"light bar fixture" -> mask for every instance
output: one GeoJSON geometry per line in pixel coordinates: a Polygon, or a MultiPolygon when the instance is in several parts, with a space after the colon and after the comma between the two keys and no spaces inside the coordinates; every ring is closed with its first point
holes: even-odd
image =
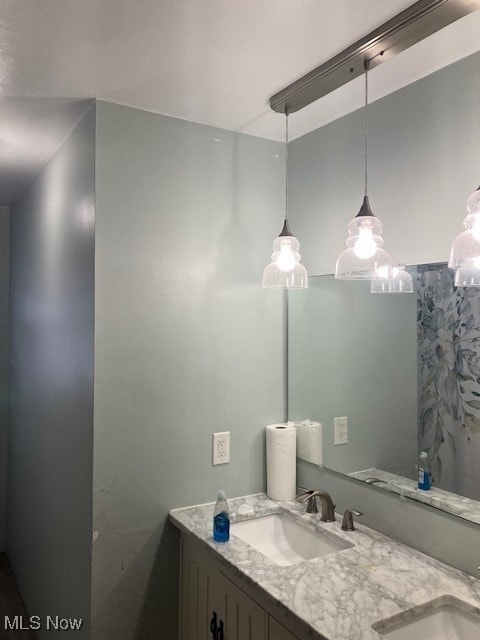
{"type": "Polygon", "coordinates": [[[346,84],[364,73],[364,62],[368,58],[371,69],[392,58],[397,54],[461,18],[480,8],[480,0],[419,0],[412,5],[329,60],[272,96],[270,100],[271,109],[279,113],[284,113],[285,105],[289,105],[290,113],[297,111],[346,84]]]}

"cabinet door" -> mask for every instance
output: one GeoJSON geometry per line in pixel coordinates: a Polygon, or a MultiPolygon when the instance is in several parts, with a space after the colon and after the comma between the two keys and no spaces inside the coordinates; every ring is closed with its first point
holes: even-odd
{"type": "Polygon", "coordinates": [[[298,640],[297,636],[294,635],[274,618],[271,616],[269,616],[269,631],[268,640],[298,640]]]}
{"type": "Polygon", "coordinates": [[[198,551],[195,545],[184,537],[182,543],[181,587],[180,626],[180,640],[211,640],[213,636],[210,631],[210,621],[213,616],[209,615],[211,602],[211,593],[213,585],[213,575],[215,571],[198,551]]]}
{"type": "Polygon", "coordinates": [[[215,601],[216,610],[221,612],[221,620],[224,626],[224,640],[267,640],[268,616],[265,610],[222,574],[218,572],[213,578],[215,585],[212,591],[215,601]]]}
{"type": "Polygon", "coordinates": [[[266,611],[224,575],[219,569],[219,565],[194,542],[182,535],[180,630],[180,640],[211,640],[215,637],[210,630],[211,620],[215,616],[218,630],[222,627],[223,638],[219,631],[216,637],[220,640],[268,640],[268,615],[266,611]]]}

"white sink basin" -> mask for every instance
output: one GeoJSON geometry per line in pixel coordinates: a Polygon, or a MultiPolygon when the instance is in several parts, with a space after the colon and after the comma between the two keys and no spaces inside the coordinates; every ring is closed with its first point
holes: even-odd
{"type": "Polygon", "coordinates": [[[406,612],[403,621],[399,621],[397,616],[374,627],[385,640],[412,640],[412,638],[421,638],[421,640],[478,640],[480,636],[480,618],[475,612],[474,608],[450,596],[443,604],[428,603],[423,611],[414,613],[406,612]]]}
{"type": "Polygon", "coordinates": [[[354,545],[334,535],[326,535],[308,528],[304,526],[291,517],[285,514],[275,514],[240,522],[232,523],[230,532],[281,566],[287,566],[353,547],[354,545]]]}

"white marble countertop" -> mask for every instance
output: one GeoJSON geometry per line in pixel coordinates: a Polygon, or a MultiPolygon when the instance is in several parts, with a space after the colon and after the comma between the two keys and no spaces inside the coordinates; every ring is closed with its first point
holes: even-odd
{"type": "MultiPolygon", "coordinates": [[[[351,548],[286,567],[279,566],[233,535],[228,543],[217,543],[212,539],[213,503],[170,511],[170,519],[181,531],[192,534],[213,549],[219,560],[234,570],[241,579],[262,589],[269,597],[297,619],[303,621],[302,627],[314,638],[325,640],[378,640],[383,637],[372,629],[372,625],[417,606],[445,596],[454,596],[480,610],[480,581],[358,523],[354,532],[342,532],[340,515],[335,523],[322,523],[319,515],[305,514],[305,505],[295,502],[273,502],[263,494],[228,500],[233,522],[275,513],[288,513],[310,528],[331,532],[355,545],[351,548]]],[[[477,549],[472,549],[472,563],[476,562],[477,549]]]]}
{"type": "Polygon", "coordinates": [[[457,494],[440,489],[434,486],[428,491],[419,490],[417,481],[375,468],[364,470],[350,473],[349,476],[359,480],[364,481],[368,478],[378,478],[381,482],[373,483],[373,486],[388,490],[394,493],[405,496],[437,508],[480,525],[480,502],[457,494]]]}

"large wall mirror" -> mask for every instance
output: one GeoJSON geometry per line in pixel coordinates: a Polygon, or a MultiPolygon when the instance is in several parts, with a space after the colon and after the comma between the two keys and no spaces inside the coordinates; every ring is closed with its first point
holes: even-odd
{"type": "Polygon", "coordinates": [[[339,281],[332,275],[310,277],[308,291],[288,291],[289,420],[304,422],[300,457],[356,479],[417,500],[480,524],[480,296],[477,288],[455,288],[452,272],[445,264],[428,264],[408,267],[414,281],[414,294],[370,294],[370,282],[339,281]],[[430,491],[418,489],[418,467],[419,451],[427,451],[433,482],[430,491]],[[335,417],[348,417],[348,443],[335,445],[335,417]],[[322,427],[310,426],[308,421],[321,423],[322,427]]]}
{"type": "Polygon", "coordinates": [[[361,203],[363,168],[363,111],[351,113],[294,140],[289,151],[289,205],[292,226],[301,244],[302,261],[310,273],[308,291],[288,290],[288,418],[298,424],[298,455],[312,465],[320,465],[364,484],[408,497],[480,524],[480,287],[454,287],[454,272],[445,265],[452,239],[461,233],[465,199],[478,185],[480,127],[479,122],[480,93],[479,10],[371,71],[371,87],[379,86],[382,74],[395,78],[403,56],[435,61],[435,71],[379,100],[372,100],[369,109],[369,182],[372,207],[383,223],[384,247],[395,261],[407,262],[414,281],[414,294],[371,294],[369,281],[336,280],[330,273],[344,247],[347,225],[361,203]],[[419,452],[426,451],[433,481],[431,490],[418,489],[419,452]],[[348,418],[348,443],[335,445],[334,418],[348,418]],[[469,42],[469,54],[454,61],[442,57],[450,42],[463,45],[469,42]]]}

